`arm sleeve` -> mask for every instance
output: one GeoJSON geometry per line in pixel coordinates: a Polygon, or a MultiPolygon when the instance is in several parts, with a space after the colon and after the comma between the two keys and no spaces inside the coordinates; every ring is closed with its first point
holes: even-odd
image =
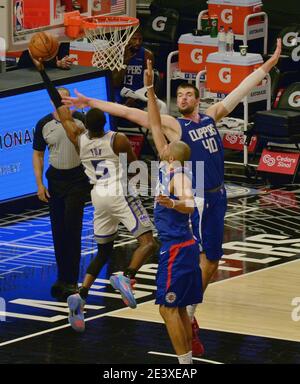
{"type": "Polygon", "coordinates": [[[59,46],[58,54],[57,55],[58,59],[62,59],[64,57],[69,55],[70,47],[70,43],[68,42],[61,42],[59,46]]]}
{"type": "Polygon", "coordinates": [[[224,106],[228,113],[232,112],[234,109],[251,90],[253,88],[263,80],[266,75],[266,72],[261,68],[259,68],[243,80],[238,87],[237,87],[227,96],[225,98],[221,103],[224,106]]]}
{"type": "Polygon", "coordinates": [[[42,78],[46,89],[52,101],[56,108],[57,109],[61,106],[63,105],[61,97],[59,93],[49,78],[45,70],[39,71],[39,72],[42,78]]]}
{"type": "Polygon", "coordinates": [[[44,62],[44,66],[47,68],[57,68],[56,59],[56,57],[55,57],[50,60],[44,62]]]}
{"type": "Polygon", "coordinates": [[[29,52],[28,50],[24,50],[21,55],[17,64],[18,69],[25,68],[35,67],[34,66],[34,65],[29,54],[29,52]]]}

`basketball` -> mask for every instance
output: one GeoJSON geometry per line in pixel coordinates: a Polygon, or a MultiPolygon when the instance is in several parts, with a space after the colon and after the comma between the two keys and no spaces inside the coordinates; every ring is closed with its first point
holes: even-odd
{"type": "Polygon", "coordinates": [[[57,38],[50,34],[45,32],[39,32],[35,34],[34,34],[31,39],[29,43],[29,47],[28,47],[31,54],[35,59],[40,59],[40,58],[44,61],[48,61],[56,56],[58,51],[59,45],[57,38]]]}

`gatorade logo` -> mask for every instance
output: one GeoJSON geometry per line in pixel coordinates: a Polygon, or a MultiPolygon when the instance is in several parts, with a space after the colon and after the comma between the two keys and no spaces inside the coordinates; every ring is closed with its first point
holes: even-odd
{"type": "Polygon", "coordinates": [[[297,43],[298,33],[294,32],[289,32],[284,36],[282,40],[284,45],[287,47],[292,47],[297,45],[297,43]]]}
{"type": "Polygon", "coordinates": [[[283,37],[282,42],[283,40],[283,45],[287,47],[295,47],[292,52],[292,56],[291,54],[292,60],[297,62],[300,61],[300,37],[298,34],[298,32],[289,32],[283,37]]]}
{"type": "Polygon", "coordinates": [[[297,92],[293,92],[289,97],[288,102],[291,107],[300,107],[300,91],[295,91],[297,92]]]}
{"type": "Polygon", "coordinates": [[[233,20],[232,11],[232,9],[224,9],[221,13],[221,18],[223,22],[227,24],[231,24],[233,20]]]}
{"type": "Polygon", "coordinates": [[[153,20],[152,25],[153,30],[160,32],[165,30],[166,23],[167,21],[167,17],[159,16],[153,20]]]}
{"type": "Polygon", "coordinates": [[[219,77],[220,81],[226,84],[230,83],[231,81],[231,68],[222,68],[219,72],[219,77]]]}
{"type": "Polygon", "coordinates": [[[203,50],[198,48],[196,48],[191,51],[191,59],[193,63],[198,64],[202,63],[203,61],[203,50]]]}

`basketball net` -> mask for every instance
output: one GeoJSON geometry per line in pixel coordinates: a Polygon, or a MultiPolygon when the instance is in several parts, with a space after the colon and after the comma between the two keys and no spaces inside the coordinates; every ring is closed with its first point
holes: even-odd
{"type": "Polygon", "coordinates": [[[132,36],[138,27],[138,25],[127,25],[111,26],[108,20],[104,26],[104,23],[92,29],[83,27],[85,34],[87,38],[93,46],[95,51],[92,60],[92,65],[100,69],[120,70],[126,68],[123,62],[124,58],[125,48],[132,36]]]}
{"type": "Polygon", "coordinates": [[[124,58],[125,48],[134,32],[135,32],[139,25],[139,21],[137,18],[126,16],[100,16],[84,17],[77,11],[64,13],[64,18],[65,32],[67,36],[73,39],[83,38],[84,34],[93,46],[95,50],[92,61],[92,65],[100,69],[120,70],[126,67],[123,63],[124,58]]]}

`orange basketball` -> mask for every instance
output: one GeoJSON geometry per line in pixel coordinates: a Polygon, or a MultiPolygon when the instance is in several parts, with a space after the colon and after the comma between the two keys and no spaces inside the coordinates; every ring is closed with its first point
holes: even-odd
{"type": "Polygon", "coordinates": [[[40,58],[44,61],[48,61],[56,56],[58,51],[59,45],[57,38],[50,34],[45,32],[39,32],[35,34],[34,34],[31,39],[29,43],[29,47],[28,47],[31,54],[35,59],[40,59],[40,58]]]}

